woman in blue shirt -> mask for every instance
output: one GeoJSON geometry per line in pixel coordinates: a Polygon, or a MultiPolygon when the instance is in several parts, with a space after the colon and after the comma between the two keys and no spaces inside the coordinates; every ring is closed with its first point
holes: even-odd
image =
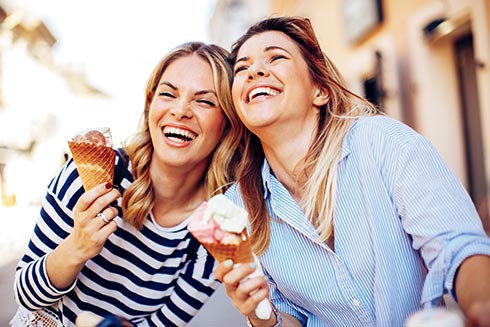
{"type": "Polygon", "coordinates": [[[408,316],[421,308],[441,305],[445,293],[457,300],[471,325],[490,326],[490,243],[469,196],[427,140],[402,123],[378,114],[373,106],[347,89],[341,76],[333,64],[323,53],[308,20],[294,17],[278,17],[264,20],[251,27],[232,47],[232,61],[234,72],[232,94],[237,113],[248,129],[245,139],[244,169],[238,184],[228,190],[226,195],[249,210],[252,242],[269,284],[262,278],[252,278],[239,283],[253,268],[246,264],[235,267],[228,261],[219,265],[215,275],[225,283],[227,293],[239,311],[248,316],[249,324],[256,327],[282,325],[321,327],[328,326],[403,326],[408,316]],[[268,320],[261,320],[253,313],[257,303],[268,296],[278,312],[268,320]]]}
{"type": "Polygon", "coordinates": [[[80,312],[92,313],[100,318],[112,314],[129,321],[136,326],[185,326],[219,286],[212,273],[215,261],[187,231],[186,226],[194,209],[213,194],[222,192],[234,179],[240,152],[238,148],[242,126],[232,107],[230,87],[232,75],[227,61],[228,52],[217,46],[194,42],[181,45],[173,50],[158,63],[148,81],[140,129],[117,154],[115,181],[108,181],[89,190],[84,190],[74,162],[71,158],[51,182],[29,245],[17,268],[15,284],[16,300],[22,308],[16,317],[14,326],[25,326],[30,319],[47,319],[59,316],[64,326],[75,326],[75,321],[80,312]],[[113,188],[111,183],[116,183],[120,188],[113,188]]]}

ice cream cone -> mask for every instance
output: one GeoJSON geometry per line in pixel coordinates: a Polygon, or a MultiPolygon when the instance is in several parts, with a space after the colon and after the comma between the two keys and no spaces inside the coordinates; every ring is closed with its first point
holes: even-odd
{"type": "Polygon", "coordinates": [[[101,145],[97,145],[81,142],[83,143],[68,141],[68,143],[80,177],[81,177],[84,189],[87,191],[99,184],[107,182],[113,182],[115,162],[115,152],[112,147],[101,145]]]}
{"type": "Polygon", "coordinates": [[[250,239],[246,238],[238,244],[226,244],[214,242],[212,243],[202,243],[204,247],[208,250],[213,257],[220,262],[230,259],[235,263],[248,263],[254,261],[250,239]]]}

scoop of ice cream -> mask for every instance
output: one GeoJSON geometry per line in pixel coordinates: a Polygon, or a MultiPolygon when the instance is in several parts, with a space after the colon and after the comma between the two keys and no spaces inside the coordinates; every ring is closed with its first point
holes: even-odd
{"type": "Polygon", "coordinates": [[[109,128],[105,127],[104,128],[90,129],[83,131],[79,133],[73,137],[73,141],[79,143],[89,143],[91,144],[112,147],[112,137],[109,128]]]}
{"type": "Polygon", "coordinates": [[[234,233],[225,232],[223,235],[222,240],[221,238],[220,243],[230,245],[238,245],[243,241],[242,236],[234,233]]]}
{"type": "Polygon", "coordinates": [[[236,205],[223,195],[221,194],[213,197],[208,201],[203,202],[194,212],[191,220],[188,226],[188,230],[202,243],[210,243],[217,242],[225,244],[239,244],[241,240],[241,235],[246,227],[248,220],[248,215],[246,211],[236,205]]]}
{"type": "Polygon", "coordinates": [[[208,201],[207,208],[204,212],[203,220],[205,221],[214,220],[220,227],[221,231],[240,234],[245,228],[248,221],[248,213],[243,209],[239,207],[222,194],[220,194],[213,197],[208,201]]]}
{"type": "Polygon", "coordinates": [[[208,202],[203,202],[194,212],[191,220],[187,228],[200,242],[210,243],[215,242],[220,240],[215,237],[215,233],[219,232],[219,226],[213,219],[204,220],[204,213],[208,206],[208,202]]]}

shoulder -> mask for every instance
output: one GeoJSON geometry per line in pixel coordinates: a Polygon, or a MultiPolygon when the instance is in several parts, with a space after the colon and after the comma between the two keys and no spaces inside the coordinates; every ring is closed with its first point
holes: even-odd
{"type": "Polygon", "coordinates": [[[70,189],[72,189],[72,194],[75,191],[73,189],[82,189],[82,185],[76,166],[72,157],[69,157],[68,159],[60,169],[57,175],[53,178],[49,184],[48,188],[52,193],[57,194],[62,194],[66,193],[70,189]]]}
{"type": "Polygon", "coordinates": [[[369,149],[380,148],[395,151],[403,150],[408,145],[421,141],[425,142],[425,138],[403,122],[394,119],[383,115],[376,115],[378,116],[362,117],[358,118],[353,124],[344,141],[344,145],[347,149],[362,148],[366,150],[369,149]]]}
{"type": "Polygon", "coordinates": [[[376,115],[378,116],[361,117],[356,120],[353,125],[349,134],[352,137],[356,137],[369,135],[376,136],[380,138],[385,137],[389,137],[398,142],[402,142],[408,137],[412,137],[418,135],[413,129],[404,123],[384,115],[376,115]]]}
{"type": "Polygon", "coordinates": [[[239,206],[244,207],[244,205],[240,190],[239,184],[236,182],[235,182],[228,188],[224,195],[229,199],[235,204],[239,206]]]}

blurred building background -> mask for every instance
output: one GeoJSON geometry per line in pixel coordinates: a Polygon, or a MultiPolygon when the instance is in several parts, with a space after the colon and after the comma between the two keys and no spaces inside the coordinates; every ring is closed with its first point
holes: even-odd
{"type": "Polygon", "coordinates": [[[338,66],[352,89],[382,107],[389,116],[403,121],[432,141],[443,157],[468,190],[477,207],[486,230],[490,232],[490,123],[490,0],[484,0],[300,0],[218,0],[210,23],[212,39],[229,47],[236,38],[252,23],[265,17],[281,15],[295,15],[307,17],[311,20],[324,51],[338,66]]]}
{"type": "Polygon", "coordinates": [[[57,40],[42,20],[29,14],[20,8],[0,2],[0,187],[1,200],[3,206],[37,204],[43,196],[47,183],[64,161],[67,148],[66,141],[77,131],[93,126],[109,126],[115,105],[111,98],[90,84],[84,77],[84,72],[76,68],[57,63],[53,54],[57,40]]]}
{"type": "MultiPolygon", "coordinates": [[[[209,41],[228,47],[250,25],[262,18],[280,15],[295,15],[307,17],[311,20],[323,49],[342,71],[350,88],[382,107],[389,116],[403,121],[430,139],[471,195],[479,212],[486,230],[490,232],[490,47],[490,0],[215,0],[209,19],[209,41]]],[[[17,6],[15,0],[0,0],[0,224],[0,295],[4,305],[0,311],[0,325],[8,320],[16,309],[12,292],[13,269],[28,240],[47,184],[63,162],[68,151],[66,142],[75,132],[89,127],[110,126],[116,144],[134,132],[138,122],[140,110],[133,116],[127,111],[121,116],[121,108],[142,108],[142,97],[136,102],[116,98],[91,82],[83,65],[60,63],[55,55],[59,41],[47,22],[17,6]]],[[[127,83],[127,76],[113,76],[113,82],[127,83]]],[[[125,42],[127,35],[118,35],[118,42],[125,42]]],[[[114,17],[112,12],[107,14],[108,26],[114,17]]],[[[119,29],[112,26],[108,35],[119,29]]],[[[123,69],[137,69],[138,64],[123,69]]],[[[138,4],[133,5],[137,16],[138,4]]],[[[170,1],[167,9],[172,12],[170,1]]],[[[92,23],[88,16],[85,23],[92,23]]],[[[144,94],[136,89],[136,95],[144,94]]]]}
{"type": "MultiPolygon", "coordinates": [[[[209,40],[227,48],[251,24],[262,18],[278,15],[297,15],[309,18],[327,55],[337,64],[352,89],[382,107],[388,115],[403,121],[430,139],[468,190],[476,205],[486,229],[490,231],[490,128],[490,99],[490,0],[484,0],[277,0],[216,0],[209,22],[209,40]]],[[[1,0],[0,5],[0,190],[3,205],[39,203],[47,181],[57,170],[67,152],[66,141],[76,131],[91,126],[112,126],[117,142],[134,132],[137,121],[114,124],[121,103],[89,83],[82,68],[58,64],[53,54],[57,39],[40,17],[32,17],[9,1],[1,0]]]]}

